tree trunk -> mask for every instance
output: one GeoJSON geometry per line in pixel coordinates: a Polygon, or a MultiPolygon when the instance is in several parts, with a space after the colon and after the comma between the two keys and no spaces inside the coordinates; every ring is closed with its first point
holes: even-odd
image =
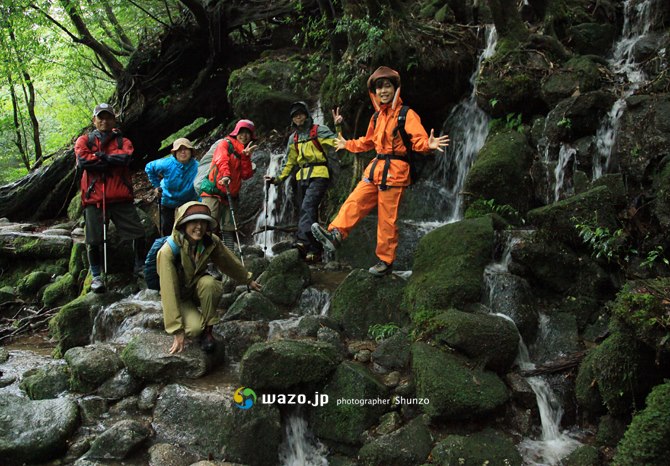
{"type": "Polygon", "coordinates": [[[529,34],[528,30],[522,20],[517,8],[517,0],[488,0],[488,4],[492,14],[497,32],[501,38],[506,38],[521,42],[525,40],[529,34]]]}

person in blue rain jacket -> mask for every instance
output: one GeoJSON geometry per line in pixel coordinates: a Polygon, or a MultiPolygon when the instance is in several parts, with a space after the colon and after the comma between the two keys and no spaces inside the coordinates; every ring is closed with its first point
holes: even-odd
{"type": "Polygon", "coordinates": [[[194,148],[191,142],[185,138],[180,138],[174,141],[171,156],[150,162],[146,165],[145,170],[152,185],[157,190],[160,197],[160,236],[170,235],[174,224],[175,210],[186,202],[200,200],[194,188],[193,183],[197,173],[198,163],[193,156],[194,148]]]}

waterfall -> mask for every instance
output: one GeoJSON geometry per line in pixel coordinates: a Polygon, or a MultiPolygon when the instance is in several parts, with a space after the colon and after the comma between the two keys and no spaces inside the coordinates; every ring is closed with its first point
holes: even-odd
{"type": "MultiPolygon", "coordinates": [[[[292,205],[289,201],[292,197],[292,191],[289,183],[285,182],[280,185],[268,185],[264,187],[266,198],[261,212],[257,218],[255,230],[263,232],[254,236],[255,244],[263,249],[267,257],[272,257],[272,246],[282,240],[290,238],[290,235],[276,230],[266,230],[266,226],[273,227],[289,221],[293,213],[292,205]]],[[[272,176],[277,176],[280,172],[285,155],[285,151],[270,152],[270,160],[265,175],[272,176]]]]}
{"type": "Polygon", "coordinates": [[[476,83],[483,61],[493,55],[497,40],[497,34],[494,26],[486,26],[486,46],[479,58],[476,69],[469,79],[473,89],[470,96],[463,100],[452,110],[443,127],[442,134],[449,134],[451,141],[444,154],[438,156],[437,161],[436,174],[440,185],[448,187],[444,200],[448,207],[449,211],[447,224],[460,220],[462,216],[462,199],[461,192],[468,172],[488,135],[490,117],[478,107],[476,102],[477,88],[476,83]]]}
{"type": "Polygon", "coordinates": [[[310,430],[304,417],[298,413],[291,413],[285,421],[284,439],[280,447],[280,455],[279,457],[281,466],[328,466],[328,460],[326,459],[327,451],[326,447],[318,441],[310,430]]]}
{"type": "Polygon", "coordinates": [[[620,119],[626,107],[626,99],[634,93],[645,79],[644,73],[634,58],[634,49],[637,44],[649,31],[653,12],[651,7],[654,0],[645,0],[636,5],[634,0],[625,0],[624,5],[624,23],[621,38],[613,45],[613,55],[609,62],[609,66],[613,73],[618,77],[623,88],[620,98],[614,103],[612,108],[603,119],[596,133],[597,152],[593,162],[593,179],[599,178],[608,171],[613,147],[619,127],[620,119]]]}
{"type": "MultiPolygon", "coordinates": [[[[537,376],[525,377],[529,385],[535,394],[541,421],[541,439],[533,439],[527,438],[521,441],[518,447],[524,459],[524,464],[536,466],[550,466],[559,465],[561,460],[582,444],[565,432],[561,432],[560,425],[563,414],[563,407],[549,384],[544,378],[537,376]]],[[[496,292],[504,285],[503,278],[508,272],[512,257],[511,252],[515,246],[531,233],[525,229],[520,231],[504,232],[505,246],[500,261],[491,263],[485,268],[484,279],[486,290],[484,296],[488,297],[488,305],[494,314],[511,322],[516,326],[512,317],[495,311],[496,292]]],[[[531,361],[528,349],[522,337],[519,335],[519,346],[516,363],[521,370],[530,370],[535,368],[535,364],[531,361]]],[[[542,315],[539,324],[539,330],[536,344],[542,344],[542,339],[548,335],[550,320],[548,316],[542,315]]]]}
{"type": "Polygon", "coordinates": [[[564,142],[561,146],[559,153],[559,159],[555,168],[554,175],[555,180],[554,193],[554,202],[558,201],[560,197],[561,191],[563,189],[565,174],[567,167],[576,154],[577,150],[564,142]]]}

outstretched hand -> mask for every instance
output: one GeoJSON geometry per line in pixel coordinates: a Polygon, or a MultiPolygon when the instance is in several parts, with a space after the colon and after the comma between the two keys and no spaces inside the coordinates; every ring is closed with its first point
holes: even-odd
{"type": "Polygon", "coordinates": [[[339,133],[337,137],[335,139],[335,146],[336,150],[339,150],[347,148],[346,147],[347,140],[343,137],[341,133],[339,133]]]}
{"type": "Polygon", "coordinates": [[[430,134],[428,141],[428,145],[431,150],[437,150],[443,152],[443,148],[449,145],[450,140],[448,135],[444,135],[436,138],[434,135],[434,131],[432,128],[430,134]]]}
{"type": "Polygon", "coordinates": [[[343,117],[339,112],[339,107],[335,108],[337,109],[332,110],[332,114],[335,125],[341,125],[343,121],[343,117]]]}

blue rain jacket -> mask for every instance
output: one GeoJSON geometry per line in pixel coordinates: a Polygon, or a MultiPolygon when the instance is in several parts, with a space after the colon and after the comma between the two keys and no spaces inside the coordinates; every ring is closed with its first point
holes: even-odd
{"type": "Polygon", "coordinates": [[[145,170],[152,185],[162,189],[162,195],[161,204],[167,207],[176,208],[189,201],[199,200],[199,197],[195,191],[193,184],[198,168],[198,161],[192,157],[185,165],[179,162],[174,155],[150,162],[146,165],[145,170]]]}

